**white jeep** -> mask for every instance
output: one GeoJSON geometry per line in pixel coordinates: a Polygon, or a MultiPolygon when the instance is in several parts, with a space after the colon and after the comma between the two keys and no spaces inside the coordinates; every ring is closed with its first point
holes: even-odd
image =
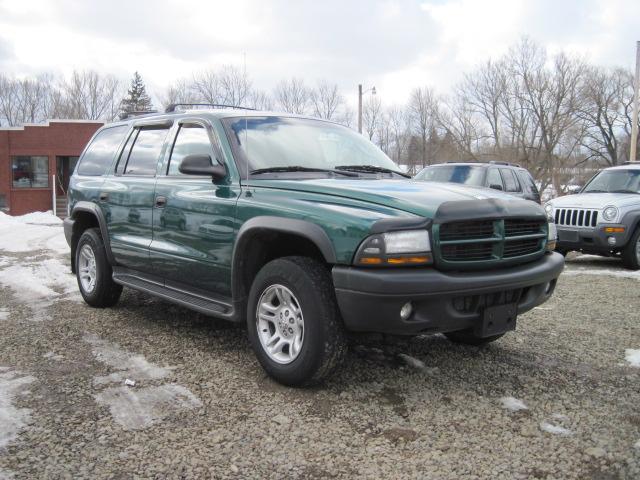
{"type": "Polygon", "coordinates": [[[563,196],[548,202],[545,206],[548,215],[555,221],[558,235],[556,250],[564,254],[573,250],[591,254],[621,257],[625,267],[635,270],[640,269],[640,229],[638,225],[640,218],[640,163],[627,163],[623,165],[605,169],[596,174],[578,194],[563,196]]]}

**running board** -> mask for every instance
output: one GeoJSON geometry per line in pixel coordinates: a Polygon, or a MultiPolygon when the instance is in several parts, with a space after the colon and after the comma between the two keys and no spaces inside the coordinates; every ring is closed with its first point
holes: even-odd
{"type": "Polygon", "coordinates": [[[136,290],[141,291],[199,312],[205,314],[229,320],[234,321],[234,310],[231,304],[221,300],[194,294],[187,291],[166,286],[155,279],[149,279],[140,274],[114,267],[113,278],[114,282],[136,290]]]}

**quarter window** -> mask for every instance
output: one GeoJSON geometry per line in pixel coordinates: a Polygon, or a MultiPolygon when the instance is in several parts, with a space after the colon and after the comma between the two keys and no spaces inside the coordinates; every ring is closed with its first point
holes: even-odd
{"type": "Polygon", "coordinates": [[[206,130],[203,126],[196,124],[184,124],[180,126],[172,151],[169,165],[167,175],[180,175],[179,167],[183,160],[186,156],[197,154],[210,156],[213,160],[214,156],[210,140],[206,130]]]}
{"type": "Polygon", "coordinates": [[[124,125],[104,129],[99,132],[88,147],[81,159],[77,169],[78,175],[95,176],[102,176],[110,165],[128,127],[124,125]]]}
{"type": "Polygon", "coordinates": [[[155,175],[158,162],[168,130],[166,129],[154,129],[142,128],[138,133],[129,155],[124,172],[125,175],[155,175]]]}
{"type": "Polygon", "coordinates": [[[49,164],[47,156],[14,156],[12,159],[12,184],[14,188],[47,188],[49,185],[49,164]]]}

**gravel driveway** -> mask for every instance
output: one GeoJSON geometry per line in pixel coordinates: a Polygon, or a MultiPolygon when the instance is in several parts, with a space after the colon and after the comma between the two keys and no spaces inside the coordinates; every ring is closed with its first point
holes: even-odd
{"type": "Polygon", "coordinates": [[[0,396],[0,478],[287,478],[558,478],[640,478],[640,370],[624,357],[640,347],[640,275],[623,271],[616,261],[583,257],[570,261],[551,302],[519,318],[518,330],[485,349],[453,345],[440,335],[354,344],[343,370],[322,387],[308,390],[288,389],[268,380],[254,358],[242,328],[211,319],[128,290],[115,309],[98,310],[87,307],[69,287],[71,276],[61,275],[49,296],[10,286],[20,272],[11,268],[25,264],[34,272],[48,261],[67,261],[59,249],[1,253],[0,258],[0,396]]]}

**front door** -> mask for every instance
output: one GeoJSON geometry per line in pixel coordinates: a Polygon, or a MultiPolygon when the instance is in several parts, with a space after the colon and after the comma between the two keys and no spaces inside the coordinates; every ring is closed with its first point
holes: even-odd
{"type": "Polygon", "coordinates": [[[185,156],[195,154],[209,155],[213,162],[220,161],[222,153],[215,147],[217,140],[216,134],[205,121],[184,119],[179,123],[168,160],[156,182],[153,221],[153,240],[150,253],[155,272],[165,278],[166,285],[175,287],[190,286],[189,290],[226,297],[230,296],[231,262],[235,228],[235,211],[240,186],[230,184],[229,178],[213,182],[212,177],[186,175],[179,173],[179,166],[185,156]]]}
{"type": "Polygon", "coordinates": [[[152,239],[152,233],[154,194],[157,166],[162,160],[165,140],[169,131],[167,125],[155,126],[139,126],[132,130],[118,161],[115,173],[107,177],[100,193],[100,201],[108,226],[111,248],[115,258],[119,265],[135,270],[147,273],[154,273],[149,258],[149,249],[152,239]]]}

